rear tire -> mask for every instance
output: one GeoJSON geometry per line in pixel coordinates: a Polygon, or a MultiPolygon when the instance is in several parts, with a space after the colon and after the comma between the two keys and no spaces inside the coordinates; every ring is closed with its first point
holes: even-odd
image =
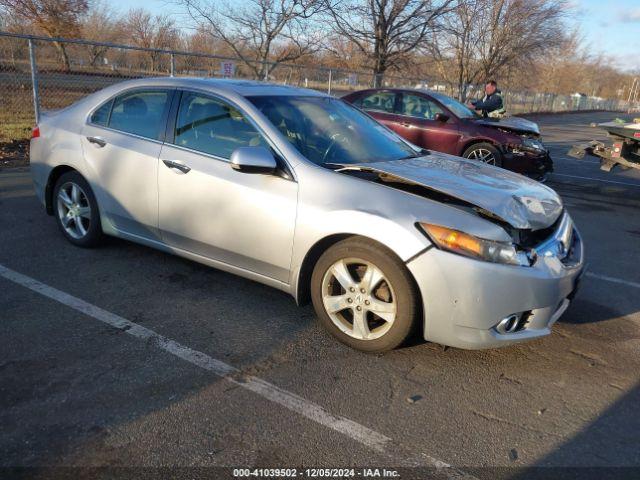
{"type": "Polygon", "coordinates": [[[320,257],[314,269],[311,280],[311,295],[314,307],[322,325],[341,342],[353,348],[367,352],[381,352],[396,348],[409,337],[418,318],[418,296],[414,281],[406,267],[390,250],[374,241],[361,237],[351,237],[332,246],[320,257]]]}
{"type": "Polygon", "coordinates": [[[56,221],[65,238],[74,245],[87,248],[98,245],[103,236],[97,202],[92,190],[87,181],[77,171],[70,171],[60,176],[55,185],[53,193],[53,210],[56,221]]]}
{"type": "Polygon", "coordinates": [[[467,148],[463,154],[463,157],[468,159],[485,163],[499,167],[502,167],[503,163],[503,157],[499,150],[493,145],[489,143],[483,142],[474,144],[467,148]]]}

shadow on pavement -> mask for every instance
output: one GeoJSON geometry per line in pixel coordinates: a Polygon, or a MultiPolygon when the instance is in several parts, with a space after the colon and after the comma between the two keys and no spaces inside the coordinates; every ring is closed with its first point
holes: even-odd
{"type": "Polygon", "coordinates": [[[584,479],[588,480],[617,479],[640,479],[640,385],[636,385],[591,423],[559,447],[538,461],[536,466],[519,471],[516,475],[510,476],[512,480],[549,479],[584,479]]]}

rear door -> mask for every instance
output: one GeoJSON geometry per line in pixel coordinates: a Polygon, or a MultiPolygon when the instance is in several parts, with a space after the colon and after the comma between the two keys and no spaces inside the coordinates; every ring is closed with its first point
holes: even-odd
{"type": "Polygon", "coordinates": [[[451,154],[456,154],[458,141],[461,137],[456,119],[436,102],[424,95],[417,93],[402,92],[399,102],[398,111],[402,119],[399,123],[398,133],[414,144],[424,148],[451,154]],[[434,119],[437,114],[445,114],[450,118],[445,122],[434,119]]]}
{"type": "Polygon", "coordinates": [[[163,88],[143,88],[127,91],[105,103],[93,112],[83,130],[81,139],[84,155],[91,171],[96,185],[95,192],[101,212],[117,231],[153,240],[160,240],[158,232],[158,190],[157,186],[158,164],[167,117],[174,90],[163,88]]]}

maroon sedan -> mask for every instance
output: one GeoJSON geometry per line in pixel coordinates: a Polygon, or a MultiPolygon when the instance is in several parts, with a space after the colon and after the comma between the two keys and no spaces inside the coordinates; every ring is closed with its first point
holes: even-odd
{"type": "Polygon", "coordinates": [[[500,118],[484,118],[463,104],[443,94],[424,90],[378,89],[369,89],[348,94],[343,99],[366,111],[370,115],[414,144],[420,147],[485,162],[540,179],[553,169],[553,164],[548,152],[540,140],[540,131],[536,123],[518,117],[500,118]]]}

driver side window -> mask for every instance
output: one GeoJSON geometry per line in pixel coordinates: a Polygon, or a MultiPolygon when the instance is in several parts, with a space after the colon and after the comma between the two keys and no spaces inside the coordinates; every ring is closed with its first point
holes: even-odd
{"type": "Polygon", "coordinates": [[[233,151],[239,147],[250,146],[263,146],[269,149],[269,146],[262,136],[244,116],[241,112],[234,107],[218,99],[193,92],[183,92],[176,123],[174,143],[180,146],[226,159],[230,158],[233,151]]]}
{"type": "Polygon", "coordinates": [[[434,102],[426,98],[419,95],[404,93],[402,97],[401,108],[400,114],[422,119],[434,120],[437,113],[444,113],[442,109],[434,102]]]}

